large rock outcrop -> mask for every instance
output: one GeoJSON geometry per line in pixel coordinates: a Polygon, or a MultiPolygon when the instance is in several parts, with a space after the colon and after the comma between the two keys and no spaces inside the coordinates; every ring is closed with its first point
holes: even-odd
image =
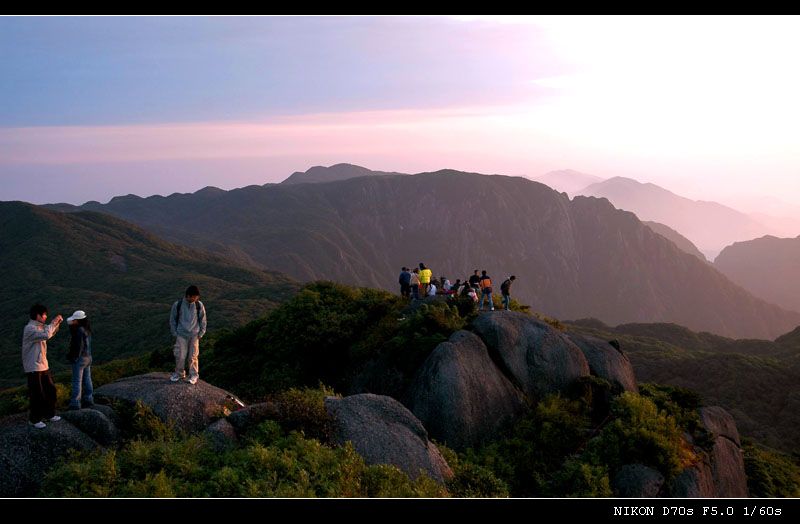
{"type": "Polygon", "coordinates": [[[194,385],[184,381],[170,382],[168,373],[155,372],[127,378],[102,386],[94,391],[97,398],[117,399],[132,402],[140,400],[165,422],[174,424],[175,428],[187,432],[197,432],[202,430],[216,419],[226,414],[230,393],[200,380],[194,385]]]}
{"type": "Polygon", "coordinates": [[[570,333],[567,337],[580,348],[587,361],[591,374],[617,384],[625,391],[638,392],[638,387],[633,367],[629,359],[622,350],[616,347],[609,342],[592,336],[574,334],[570,333]]]}
{"type": "Polygon", "coordinates": [[[707,431],[713,436],[713,447],[710,453],[712,470],[716,497],[749,497],[749,492],[744,467],[743,452],[737,428],[734,419],[729,413],[719,406],[703,407],[699,410],[702,423],[707,431]]]}
{"type": "Polygon", "coordinates": [[[479,444],[496,435],[498,430],[522,411],[525,405],[524,397],[493,362],[486,347],[479,337],[467,331],[459,331],[437,347],[426,360],[415,376],[408,390],[406,404],[434,438],[455,449],[462,449],[479,444]]]}
{"type": "Polygon", "coordinates": [[[589,366],[581,350],[564,335],[549,325],[522,313],[507,311],[499,311],[480,315],[473,323],[473,329],[487,346],[493,359],[503,371],[530,398],[537,400],[549,394],[565,391],[580,377],[589,375],[589,366]]]}
{"type": "Polygon", "coordinates": [[[436,447],[428,438],[427,432],[419,420],[401,404],[393,398],[371,394],[360,394],[343,398],[329,397],[325,399],[325,406],[332,419],[333,431],[332,440],[340,446],[350,440],[355,449],[365,460],[367,464],[393,464],[413,478],[417,478],[423,471],[438,482],[443,482],[454,474],[436,447]]]}
{"type": "Polygon", "coordinates": [[[64,419],[57,422],[48,422],[45,429],[34,428],[27,423],[27,414],[18,414],[3,419],[0,423],[0,496],[34,496],[39,488],[44,474],[52,468],[60,458],[65,457],[70,450],[90,450],[98,448],[98,443],[64,419]]]}

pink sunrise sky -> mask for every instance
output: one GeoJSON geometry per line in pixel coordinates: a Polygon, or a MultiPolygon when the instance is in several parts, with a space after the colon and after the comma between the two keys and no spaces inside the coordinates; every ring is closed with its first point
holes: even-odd
{"type": "Polygon", "coordinates": [[[686,197],[742,204],[766,196],[793,203],[800,199],[800,99],[800,71],[794,66],[800,43],[800,17],[609,17],[365,17],[209,19],[2,18],[0,28],[20,29],[0,38],[0,50],[11,66],[0,88],[7,117],[0,120],[0,200],[20,199],[35,203],[105,201],[118,194],[146,195],[191,192],[211,184],[224,189],[278,181],[312,166],[348,162],[383,171],[418,172],[445,168],[536,177],[551,170],[572,169],[602,177],[625,176],[660,185],[686,197]],[[132,32],[147,25],[157,37],[147,55],[128,59],[139,44],[133,35],[131,47],[102,51],[110,22],[132,32]],[[159,51],[178,62],[183,53],[195,58],[191,70],[149,61],[159,51]],[[45,24],[52,43],[32,51],[22,44],[45,24]],[[85,87],[91,78],[109,78],[107,85],[85,87]],[[213,61],[234,65],[222,76],[213,61]],[[57,90],[62,76],[71,93],[57,90]],[[298,35],[295,43],[275,35],[298,35]],[[196,41],[200,25],[205,40],[196,41]],[[161,24],[170,24],[170,39],[161,24]]]}

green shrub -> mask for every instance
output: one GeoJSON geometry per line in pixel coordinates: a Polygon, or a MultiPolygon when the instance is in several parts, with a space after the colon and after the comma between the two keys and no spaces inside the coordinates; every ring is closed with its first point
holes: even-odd
{"type": "Polygon", "coordinates": [[[626,391],[616,399],[612,406],[612,414],[615,418],[603,428],[598,436],[590,441],[584,455],[584,461],[596,465],[605,465],[612,476],[624,464],[640,463],[657,469],[669,479],[696,459],[689,445],[684,441],[681,428],[677,424],[675,418],[664,411],[660,411],[652,400],[626,391]]]}
{"type": "Polygon", "coordinates": [[[486,467],[507,484],[513,496],[543,496],[552,491],[550,484],[555,473],[559,471],[566,457],[574,453],[584,443],[590,426],[585,407],[581,402],[568,400],[557,396],[551,396],[546,398],[514,426],[507,437],[489,444],[476,451],[468,450],[464,457],[467,461],[486,467]]]}
{"type": "Polygon", "coordinates": [[[570,497],[609,497],[613,495],[610,485],[608,472],[605,466],[588,464],[574,458],[567,461],[561,469],[556,473],[551,486],[551,496],[570,497]]]}
{"type": "Polygon", "coordinates": [[[446,489],[423,474],[414,481],[394,466],[367,466],[349,443],[343,447],[331,448],[294,431],[287,433],[274,421],[265,421],[249,432],[238,447],[222,452],[215,452],[202,437],[148,440],[137,439],[126,442],[119,450],[73,453],[46,475],[40,494],[47,496],[158,497],[384,497],[449,496],[446,489]]]}
{"type": "Polygon", "coordinates": [[[134,403],[118,400],[112,402],[112,407],[119,417],[119,422],[118,426],[123,440],[143,439],[148,440],[171,440],[177,437],[178,433],[173,424],[164,422],[147,406],[138,400],[134,403]]]}
{"type": "Polygon", "coordinates": [[[289,431],[295,430],[300,431],[306,436],[326,443],[330,442],[332,431],[332,421],[326,410],[324,402],[325,397],[334,396],[334,390],[321,384],[317,389],[305,388],[301,390],[293,388],[275,395],[275,401],[279,406],[281,414],[280,425],[289,431]]]}
{"type": "Polygon", "coordinates": [[[478,497],[482,498],[495,497],[509,497],[509,492],[506,483],[501,480],[488,468],[459,458],[456,452],[437,442],[437,447],[455,475],[445,483],[449,491],[454,497],[465,498],[478,497]]]}
{"type": "Polygon", "coordinates": [[[745,470],[747,476],[750,495],[754,497],[800,497],[800,466],[795,459],[788,455],[756,444],[746,439],[743,442],[745,470]]]}

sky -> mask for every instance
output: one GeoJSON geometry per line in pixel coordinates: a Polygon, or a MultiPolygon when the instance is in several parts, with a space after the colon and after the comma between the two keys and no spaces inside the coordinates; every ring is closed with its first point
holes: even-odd
{"type": "Polygon", "coordinates": [[[210,185],[225,189],[276,182],[313,166],[348,162],[383,171],[418,172],[448,168],[535,178],[553,170],[571,169],[602,177],[625,176],[657,184],[685,197],[729,203],[747,211],[790,208],[800,201],[800,70],[795,65],[800,42],[800,17],[710,16],[671,16],[501,17],[441,16],[433,17],[0,17],[0,200],[23,200],[35,203],[102,201],[129,193],[144,196],[194,191],[210,185]]]}

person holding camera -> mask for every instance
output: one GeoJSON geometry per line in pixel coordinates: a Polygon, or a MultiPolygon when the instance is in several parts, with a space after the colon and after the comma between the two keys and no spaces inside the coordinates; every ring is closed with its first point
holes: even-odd
{"type": "Polygon", "coordinates": [[[30,319],[23,332],[22,347],[22,361],[27,380],[30,403],[29,423],[39,429],[46,428],[45,419],[55,423],[62,418],[55,414],[56,397],[56,389],[49,366],[47,358],[47,341],[56,334],[63,319],[61,315],[57,315],[50,323],[46,325],[48,310],[44,305],[36,304],[30,308],[29,314],[30,319]]]}

